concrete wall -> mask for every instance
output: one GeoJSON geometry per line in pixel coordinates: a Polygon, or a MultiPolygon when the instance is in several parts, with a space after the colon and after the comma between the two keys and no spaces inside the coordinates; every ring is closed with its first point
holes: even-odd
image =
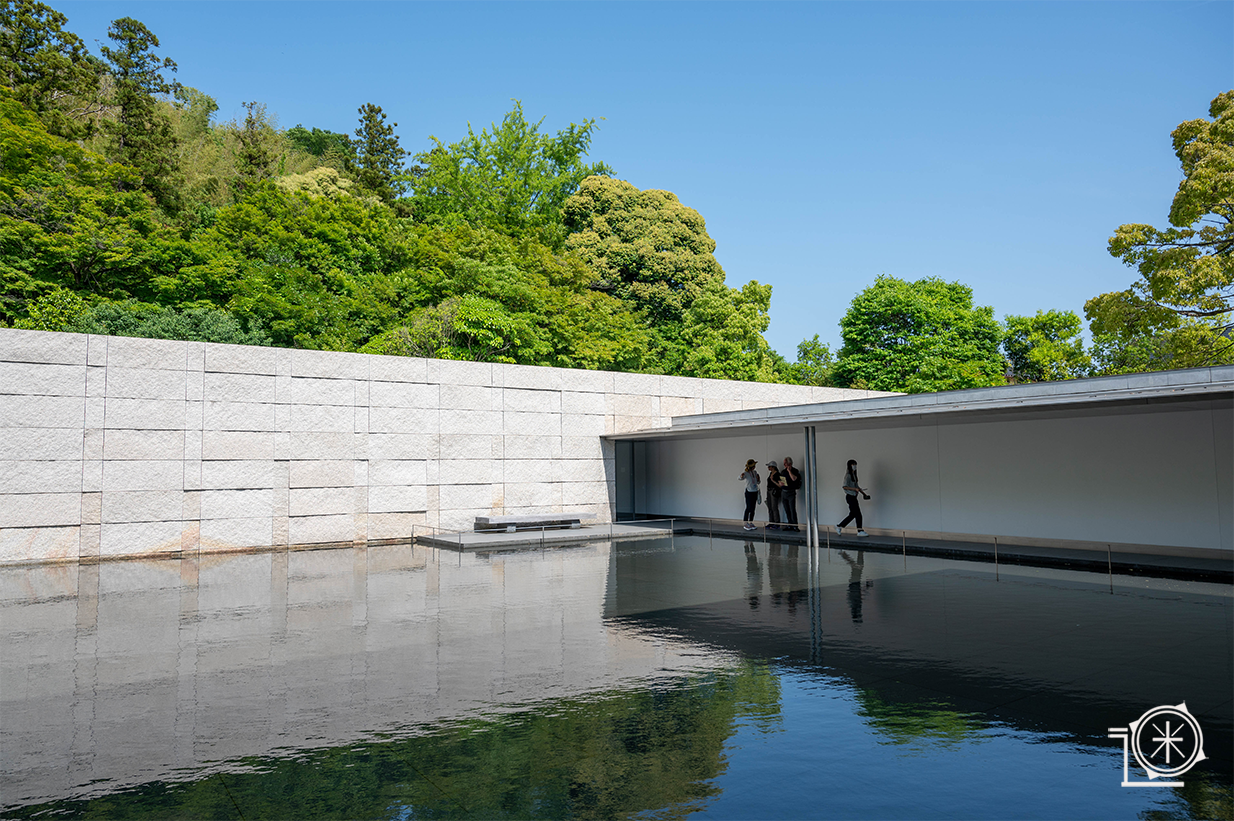
{"type": "MultiPolygon", "coordinates": [[[[1234,550],[1234,419],[1229,408],[1179,410],[847,430],[818,429],[820,522],[833,525],[848,513],[841,488],[846,460],[858,459],[861,482],[871,488],[873,499],[861,502],[866,524],[880,528],[1234,550]]],[[[743,487],[738,477],[745,459],[793,458],[798,464],[804,451],[804,434],[648,441],[648,514],[741,518],[743,487]]],[[[766,521],[765,507],[757,518],[766,521]]]]}
{"type": "Polygon", "coordinates": [[[609,519],[614,493],[613,450],[601,435],[669,424],[671,416],[862,397],[868,392],[687,378],[0,329],[0,563],[297,544],[407,538],[414,524],[468,529],[476,515],[590,509],[609,519]]]}

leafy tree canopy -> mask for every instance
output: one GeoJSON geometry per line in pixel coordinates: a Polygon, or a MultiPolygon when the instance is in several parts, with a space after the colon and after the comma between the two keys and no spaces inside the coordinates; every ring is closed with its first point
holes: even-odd
{"type": "Polygon", "coordinates": [[[468,135],[462,141],[448,145],[432,136],[433,149],[415,156],[423,169],[411,181],[414,190],[413,205],[417,220],[432,222],[456,220],[484,226],[512,235],[535,233],[540,241],[552,248],[559,248],[565,237],[560,218],[565,203],[587,176],[612,173],[606,163],[584,163],[596,125],[593,119],[570,125],[553,136],[540,133],[541,122],[531,123],[525,117],[521,102],[516,101],[513,109],[498,123],[477,133],[468,125],[468,135]]]}
{"type": "Polygon", "coordinates": [[[1161,370],[1234,363],[1234,344],[1221,327],[1207,320],[1184,317],[1129,290],[1099,296],[1087,301],[1085,308],[1093,338],[1092,358],[1094,375],[1149,372],[1161,370]]]}
{"type": "Polygon", "coordinates": [[[4,167],[0,179],[0,286],[3,290],[3,316],[10,320],[22,315],[24,302],[56,287],[118,298],[153,296],[149,283],[157,275],[197,261],[190,247],[159,221],[159,215],[148,197],[135,187],[136,173],[129,167],[107,161],[73,143],[48,133],[43,123],[6,92],[0,91],[0,148],[4,167]]]}
{"type": "Polygon", "coordinates": [[[317,128],[307,129],[300,123],[286,131],[285,136],[292,146],[298,149],[317,157],[326,158],[333,154],[342,157],[352,157],[355,152],[354,146],[351,140],[347,135],[317,128]]]}
{"type": "Polygon", "coordinates": [[[670,372],[698,377],[769,382],[777,381],[776,359],[762,334],[769,325],[771,286],[751,281],[739,290],[728,288],[721,279],[709,281],[685,311],[681,337],[687,344],[671,352],[675,357],[668,362],[670,372]]]}
{"type": "Polygon", "coordinates": [[[387,203],[393,202],[400,192],[399,178],[403,169],[403,162],[408,153],[401,146],[394,130],[398,123],[386,124],[386,116],[380,106],[367,103],[359,108],[360,124],[355,133],[357,139],[353,142],[356,177],[361,186],[387,203]]]}
{"type": "Polygon", "coordinates": [[[1049,310],[1045,312],[1039,311],[1032,317],[1010,315],[1005,318],[1005,335],[1002,343],[1014,379],[1019,382],[1055,381],[1078,378],[1088,375],[1092,362],[1085,352],[1081,336],[1081,319],[1072,311],[1049,310]]]}
{"type": "Polygon", "coordinates": [[[835,364],[835,360],[829,345],[820,342],[819,335],[815,334],[811,339],[804,339],[797,345],[797,360],[792,369],[791,381],[797,384],[820,386],[831,386],[835,364]]]}
{"type": "Polygon", "coordinates": [[[1234,293],[1234,90],[1217,95],[1210,107],[1211,120],[1197,119],[1180,124],[1172,133],[1173,145],[1184,175],[1169,212],[1170,228],[1161,231],[1149,225],[1121,225],[1110,241],[1110,253],[1138,269],[1143,278],[1132,287],[1135,292],[1161,306],[1187,317],[1221,316],[1231,310],[1234,293]]]}
{"type": "Polygon", "coordinates": [[[96,98],[101,70],[97,60],[90,55],[79,37],[63,28],[67,21],[66,17],[45,4],[31,0],[0,0],[0,82],[8,86],[16,99],[41,118],[51,134],[72,139],[88,136],[92,122],[89,116],[98,112],[96,98]]]}
{"type": "Polygon", "coordinates": [[[140,183],[166,211],[173,212],[178,206],[176,139],[169,118],[156,107],[155,95],[171,95],[179,86],[164,77],[164,72],[176,72],[177,66],[171,59],[158,57],[154,50],[159,46],[158,38],[140,21],[126,17],[112,22],[107,35],[115,46],[101,46],[100,51],[109,64],[114,84],[113,103],[117,111],[116,119],[105,121],[105,130],[110,137],[109,157],[138,170],[140,183]]]}
{"type": "Polygon", "coordinates": [[[971,287],[930,277],[913,283],[884,275],[856,296],[841,322],[843,343],[834,372],[837,384],[913,393],[999,385],[1004,383],[1004,362],[999,350],[1001,334],[990,307],[973,307],[971,287]]]}

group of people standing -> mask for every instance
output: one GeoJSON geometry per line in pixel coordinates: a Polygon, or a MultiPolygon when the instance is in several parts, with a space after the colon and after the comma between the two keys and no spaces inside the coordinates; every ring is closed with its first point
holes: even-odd
{"type": "MultiPolygon", "coordinates": [[[[782,467],[774,460],[765,463],[768,470],[766,501],[768,512],[768,529],[799,531],[796,504],[796,493],[802,486],[801,472],[794,467],[792,458],[784,457],[782,467]],[[780,514],[782,506],[784,513],[783,521],[780,514]]],[[[858,495],[870,500],[867,490],[859,484],[856,460],[848,460],[843,483],[849,515],[835,527],[836,535],[842,535],[844,527],[855,520],[857,536],[864,537],[868,535],[864,530],[858,495]]],[[[756,460],[748,459],[740,477],[745,483],[745,510],[743,516],[743,529],[754,530],[754,514],[761,497],[760,487],[762,479],[756,468],[756,460]]]]}

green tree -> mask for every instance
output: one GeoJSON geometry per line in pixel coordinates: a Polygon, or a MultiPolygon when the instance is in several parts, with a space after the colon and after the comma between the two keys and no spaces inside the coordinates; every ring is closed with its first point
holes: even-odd
{"type": "Polygon", "coordinates": [[[276,136],[274,129],[269,124],[264,105],[254,101],[242,103],[246,111],[244,122],[237,131],[239,146],[236,159],[237,176],[234,184],[238,195],[242,196],[245,190],[253,184],[273,177],[272,168],[276,158],[274,143],[276,136]]]}
{"type": "Polygon", "coordinates": [[[913,283],[884,275],[856,296],[840,323],[843,343],[834,372],[836,384],[845,386],[864,385],[870,389],[918,393],[1004,384],[1004,361],[998,347],[1002,337],[991,307],[973,307],[971,288],[960,283],[948,283],[936,278],[926,278],[913,283]]]}
{"type": "Polygon", "coordinates": [[[171,95],[179,86],[165,79],[163,72],[176,72],[176,64],[169,58],[159,58],[154,51],[159,45],[158,39],[142,22],[126,17],[112,21],[107,37],[116,45],[99,47],[101,52],[110,65],[114,84],[115,119],[106,121],[104,127],[110,138],[110,158],[136,169],[140,176],[140,183],[167,212],[177,208],[177,189],[175,177],[178,171],[175,136],[169,119],[157,109],[155,95],[171,95]]]}
{"type": "Polygon", "coordinates": [[[347,196],[318,196],[282,190],[269,181],[254,184],[241,202],[219,209],[213,225],[198,234],[193,244],[199,260],[153,281],[161,303],[184,306],[207,303],[228,309],[248,323],[259,322],[278,345],[333,350],[354,350],[374,335],[392,326],[411,305],[412,282],[403,273],[409,260],[407,244],[388,209],[347,196]]]}
{"type": "Polygon", "coordinates": [[[416,305],[403,322],[371,341],[364,349],[368,352],[597,369],[640,370],[648,355],[648,335],[635,315],[617,299],[588,288],[594,274],[577,257],[559,254],[532,240],[519,241],[487,228],[416,226],[411,237],[411,257],[401,293],[416,305]]]}
{"type": "Polygon", "coordinates": [[[1234,306],[1234,171],[1234,90],[1218,95],[1209,106],[1212,120],[1198,119],[1182,123],[1172,133],[1173,147],[1184,174],[1168,215],[1172,227],[1161,231],[1145,224],[1121,225],[1110,240],[1110,253],[1138,269],[1143,279],[1133,285],[1134,292],[1182,316],[1196,318],[1224,317],[1234,306]]]}
{"type": "Polygon", "coordinates": [[[797,360],[790,370],[791,381],[797,384],[820,386],[831,386],[835,360],[829,345],[820,342],[819,335],[815,334],[812,339],[804,339],[797,345],[797,360]]]}
{"type": "Polygon", "coordinates": [[[1143,372],[1234,363],[1234,344],[1228,336],[1229,330],[1204,319],[1188,318],[1130,291],[1100,295],[1088,301],[1085,309],[1093,339],[1092,354],[1094,375],[1103,375],[1143,372]]]}
{"type": "Polygon", "coordinates": [[[41,118],[51,134],[71,139],[88,137],[93,116],[99,113],[98,97],[100,66],[90,55],[79,37],[63,28],[68,18],[46,5],[32,0],[0,0],[0,75],[16,99],[41,118]]]}
{"type": "Polygon", "coordinates": [[[670,192],[654,190],[641,191],[627,182],[601,176],[585,178],[563,209],[564,225],[571,231],[564,246],[596,272],[593,288],[616,296],[642,317],[653,337],[653,360],[669,373],[725,375],[725,378],[770,380],[775,368],[769,364],[772,355],[761,335],[768,325],[769,287],[752,282],[738,291],[725,287],[725,274],[714,256],[715,242],[707,233],[703,216],[684,205],[670,192]],[[723,363],[728,354],[736,357],[730,364],[723,363]],[[697,299],[707,298],[694,309],[697,299]]]}
{"type": "Polygon", "coordinates": [[[71,142],[48,133],[42,122],[4,91],[0,89],[0,154],[4,167],[0,179],[0,315],[9,320],[23,316],[27,301],[58,287],[119,298],[152,296],[151,279],[183,265],[200,263],[190,246],[161,224],[151,200],[136,187],[137,176],[132,169],[103,159],[71,142]]]}
{"type": "Polygon", "coordinates": [[[722,281],[712,279],[685,311],[682,337],[688,344],[679,350],[681,359],[668,362],[670,373],[707,378],[770,382],[776,381],[776,362],[768,344],[762,335],[769,325],[769,310],[772,287],[752,281],[739,290],[728,288],[722,281]]]}
{"type": "Polygon", "coordinates": [[[516,101],[513,109],[505,115],[500,125],[494,124],[477,134],[469,125],[466,139],[449,145],[432,136],[433,149],[415,156],[424,169],[412,180],[414,211],[418,220],[433,222],[453,219],[498,230],[511,235],[536,234],[541,242],[556,250],[566,238],[561,224],[562,210],[567,200],[587,176],[612,173],[605,163],[584,163],[596,125],[593,119],[560,130],[555,137],[540,133],[541,122],[527,122],[520,102],[516,101]]]}
{"type": "Polygon", "coordinates": [[[391,203],[401,194],[398,180],[403,171],[404,159],[409,155],[400,145],[394,130],[399,123],[386,124],[386,116],[380,107],[371,103],[366,103],[358,109],[361,123],[355,132],[357,138],[354,143],[356,179],[362,187],[376,195],[385,203],[391,203]]]}
{"type": "Polygon", "coordinates": [[[1050,310],[1046,312],[1039,311],[1032,317],[1010,315],[1005,318],[1005,333],[1002,344],[1014,379],[1018,382],[1032,382],[1055,381],[1078,378],[1088,375],[1092,363],[1080,337],[1082,324],[1078,315],[1071,311],[1050,310]]]}
{"type": "Polygon", "coordinates": [[[337,165],[341,167],[346,161],[355,162],[355,146],[347,135],[317,128],[307,129],[300,123],[285,132],[285,136],[292,148],[299,150],[319,158],[328,165],[337,165]]]}

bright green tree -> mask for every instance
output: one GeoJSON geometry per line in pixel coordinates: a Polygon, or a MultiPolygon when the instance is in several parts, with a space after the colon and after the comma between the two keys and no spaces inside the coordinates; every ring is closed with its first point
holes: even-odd
{"type": "Polygon", "coordinates": [[[79,37],[63,28],[67,21],[65,15],[42,3],[31,0],[0,0],[0,83],[8,86],[16,99],[41,118],[51,134],[72,139],[89,136],[92,119],[99,111],[97,95],[99,85],[100,65],[89,53],[79,37]]]}
{"type": "Polygon", "coordinates": [[[356,179],[363,188],[378,196],[384,203],[392,203],[400,193],[399,178],[403,171],[404,160],[409,154],[401,146],[394,130],[399,123],[386,124],[386,116],[380,106],[367,102],[359,108],[360,123],[355,132],[354,151],[354,166],[356,179]]]}
{"type": "Polygon", "coordinates": [[[416,305],[403,322],[371,341],[364,349],[368,352],[612,370],[640,370],[648,354],[648,336],[638,319],[620,300],[588,288],[594,273],[575,257],[556,253],[533,240],[516,240],[486,228],[418,226],[413,231],[410,261],[402,293],[416,305]]]}
{"type": "Polygon", "coordinates": [[[1071,311],[1050,310],[1045,312],[1039,311],[1032,317],[1010,315],[1005,318],[1005,333],[1002,344],[1014,379],[1018,382],[1032,382],[1055,381],[1078,378],[1088,375],[1092,362],[1085,351],[1081,335],[1082,324],[1078,315],[1071,311]]]}
{"type": "Polygon", "coordinates": [[[716,373],[725,368],[713,357],[725,350],[741,350],[760,362],[756,367],[748,360],[731,365],[734,372],[760,373],[763,343],[752,342],[751,332],[762,335],[766,311],[757,282],[749,292],[732,292],[724,286],[725,274],[714,256],[715,242],[707,233],[704,219],[698,212],[681,204],[672,192],[653,190],[641,191],[627,182],[595,175],[582,181],[576,194],[568,199],[563,210],[564,224],[570,232],[564,247],[578,256],[596,273],[593,288],[612,294],[642,316],[655,341],[655,358],[667,372],[716,373]],[[727,325],[722,313],[743,308],[727,327],[733,335],[722,344],[717,336],[727,325]],[[689,310],[704,293],[710,296],[692,315],[689,310]],[[698,348],[705,334],[708,347],[698,348]]]}
{"type": "Polygon", "coordinates": [[[318,158],[327,165],[342,169],[348,162],[355,162],[355,146],[347,135],[317,128],[307,129],[300,123],[286,131],[284,135],[291,147],[318,158]]]}
{"type": "Polygon", "coordinates": [[[1204,319],[1187,318],[1131,291],[1099,295],[1084,305],[1093,339],[1092,354],[1094,375],[1133,373],[1234,363],[1234,344],[1224,333],[1229,331],[1204,319]]]}
{"type": "Polygon", "coordinates": [[[175,135],[168,117],[158,110],[155,96],[172,94],[179,86],[164,77],[164,72],[175,72],[177,67],[171,59],[158,57],[154,50],[159,47],[159,40],[142,22],[126,17],[113,21],[107,33],[114,46],[101,46],[100,51],[108,62],[114,83],[113,100],[115,119],[105,121],[104,128],[110,138],[109,147],[110,157],[137,170],[142,188],[152,194],[159,205],[169,212],[178,206],[176,177],[178,170],[175,135]]]}
{"type": "Polygon", "coordinates": [[[1147,225],[1132,224],[1120,226],[1110,241],[1110,253],[1137,268],[1143,278],[1132,287],[1136,293],[1183,316],[1195,318],[1222,317],[1231,310],[1234,297],[1234,90],[1217,95],[1210,107],[1211,120],[1199,119],[1184,122],[1172,132],[1174,150],[1184,174],[1168,215],[1172,228],[1160,230],[1147,225]]]}
{"type": "Polygon", "coordinates": [[[495,229],[511,235],[537,234],[539,241],[555,249],[565,240],[565,230],[561,227],[562,210],[567,200],[587,176],[612,173],[605,163],[584,163],[596,125],[593,119],[573,124],[551,136],[540,133],[541,122],[531,123],[525,117],[521,103],[516,100],[514,107],[499,124],[494,124],[477,134],[469,125],[467,138],[449,145],[432,136],[433,148],[415,158],[423,167],[411,182],[414,190],[413,205],[417,220],[432,222],[458,220],[495,229]]]}
{"type": "Polygon", "coordinates": [[[58,287],[116,298],[153,297],[152,280],[183,265],[201,262],[187,243],[163,226],[149,197],[137,188],[135,171],[85,150],[74,143],[49,134],[40,120],[0,89],[0,155],[3,159],[3,172],[0,176],[0,292],[3,300],[0,315],[10,320],[24,315],[26,302],[58,287]]]}
{"type": "Polygon", "coordinates": [[[831,386],[835,360],[829,345],[820,342],[819,335],[815,334],[811,339],[804,339],[797,345],[797,362],[788,369],[789,380],[798,384],[818,386],[831,386]]]}
{"type": "Polygon", "coordinates": [[[247,323],[259,322],[278,345],[333,350],[352,350],[392,325],[409,307],[410,282],[402,275],[408,261],[407,243],[395,227],[391,211],[348,196],[311,196],[306,193],[285,191],[268,181],[253,184],[243,201],[219,210],[212,227],[199,233],[194,243],[200,262],[181,266],[175,273],[155,279],[160,302],[181,306],[209,303],[232,310],[247,323]]]}
{"type": "Polygon", "coordinates": [[[273,167],[276,157],[275,141],[278,137],[268,121],[265,105],[255,101],[241,103],[246,111],[245,119],[236,134],[239,144],[236,159],[237,178],[234,183],[238,196],[243,196],[244,191],[252,185],[273,176],[273,167]]]}
{"type": "Polygon", "coordinates": [[[835,384],[914,393],[998,385],[1004,383],[1004,361],[999,349],[1001,335],[991,307],[973,307],[971,288],[960,283],[949,283],[937,278],[926,278],[913,283],[884,275],[856,296],[841,322],[843,343],[834,372],[835,384]]]}
{"type": "Polygon", "coordinates": [[[682,375],[734,380],[776,382],[776,363],[769,345],[762,335],[769,325],[769,310],[772,287],[752,281],[739,290],[727,287],[722,280],[710,280],[686,310],[682,330],[682,337],[688,344],[674,352],[681,358],[669,360],[667,372],[682,375]]]}

